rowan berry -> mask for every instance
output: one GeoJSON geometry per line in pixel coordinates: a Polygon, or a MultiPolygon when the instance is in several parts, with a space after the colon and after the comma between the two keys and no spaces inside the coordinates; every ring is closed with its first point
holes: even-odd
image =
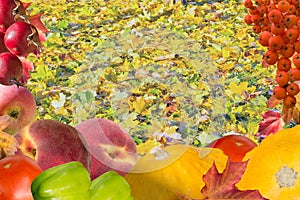
{"type": "Polygon", "coordinates": [[[258,37],[258,42],[263,46],[267,46],[269,45],[268,40],[269,42],[269,38],[273,35],[271,33],[267,31],[264,31],[260,33],[258,37]]]}
{"type": "Polygon", "coordinates": [[[271,10],[268,14],[268,18],[270,22],[275,23],[279,23],[282,19],[282,14],[279,10],[275,9],[271,10]]]}
{"type": "Polygon", "coordinates": [[[286,86],[289,82],[290,81],[290,77],[288,73],[289,72],[283,71],[277,71],[275,79],[278,84],[278,85],[282,86],[286,86]]]}
{"type": "Polygon", "coordinates": [[[282,48],[284,44],[284,41],[282,37],[277,35],[273,35],[275,36],[271,36],[268,41],[270,50],[278,50],[282,48]]]}
{"type": "Polygon", "coordinates": [[[266,63],[270,65],[274,65],[278,60],[278,53],[276,51],[268,50],[269,51],[265,52],[264,57],[266,63]]]}
{"type": "Polygon", "coordinates": [[[296,98],[294,96],[288,95],[284,98],[283,105],[287,108],[293,108],[296,104],[296,98]]]}
{"type": "Polygon", "coordinates": [[[280,100],[284,99],[287,95],[287,93],[285,87],[280,86],[276,86],[273,90],[273,93],[276,99],[280,100]]]}
{"type": "Polygon", "coordinates": [[[299,93],[300,88],[299,87],[297,83],[293,82],[294,83],[290,83],[290,84],[286,86],[286,91],[288,94],[289,95],[294,96],[299,93]]]}
{"type": "Polygon", "coordinates": [[[288,72],[291,68],[291,60],[289,58],[285,58],[283,57],[279,59],[277,63],[277,69],[281,71],[285,71],[288,72]]]}

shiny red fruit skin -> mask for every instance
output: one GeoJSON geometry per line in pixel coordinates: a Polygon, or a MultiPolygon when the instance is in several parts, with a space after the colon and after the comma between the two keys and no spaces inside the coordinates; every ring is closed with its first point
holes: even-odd
{"type": "Polygon", "coordinates": [[[9,52],[5,52],[0,54],[0,84],[6,85],[10,85],[17,84],[23,73],[23,69],[21,60],[15,55],[9,52]]]}
{"type": "Polygon", "coordinates": [[[6,46],[9,50],[12,53],[19,56],[23,56],[25,57],[30,53],[34,53],[38,55],[40,51],[40,43],[37,29],[32,25],[28,23],[24,22],[16,22],[10,26],[7,30],[4,36],[4,42],[6,46]]]}
{"type": "Polygon", "coordinates": [[[17,0],[0,0],[0,32],[4,33],[10,25],[17,21],[25,21],[26,17],[25,10],[21,1],[17,0]]]}
{"type": "Polygon", "coordinates": [[[250,151],[258,145],[255,142],[248,138],[244,136],[240,135],[227,135],[217,139],[208,145],[208,147],[221,149],[233,162],[239,162],[243,161],[243,159],[246,153],[250,151]]]}
{"type": "Polygon", "coordinates": [[[0,32],[0,53],[4,52],[8,52],[9,51],[6,47],[4,43],[4,33],[0,32]]]}

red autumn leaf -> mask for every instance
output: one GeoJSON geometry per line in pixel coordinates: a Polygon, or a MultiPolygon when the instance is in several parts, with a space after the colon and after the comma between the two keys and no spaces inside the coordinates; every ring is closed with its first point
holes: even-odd
{"type": "Polygon", "coordinates": [[[258,200],[267,199],[262,197],[260,193],[256,190],[251,190],[241,191],[234,185],[239,182],[245,170],[247,165],[247,161],[245,162],[232,162],[229,158],[226,167],[222,173],[219,173],[214,162],[213,166],[209,170],[203,177],[203,181],[205,182],[205,186],[201,189],[202,194],[206,197],[203,199],[208,200],[232,199],[237,199],[241,200],[245,199],[258,200]]]}
{"type": "Polygon", "coordinates": [[[283,121],[281,117],[280,113],[274,111],[268,110],[270,111],[266,111],[262,116],[264,119],[263,121],[259,123],[259,128],[257,134],[256,132],[256,136],[260,137],[264,137],[263,138],[271,134],[273,134],[277,132],[281,129],[283,128],[283,121]]]}
{"type": "Polygon", "coordinates": [[[40,13],[29,17],[30,24],[31,24],[36,27],[36,28],[44,33],[48,33],[49,31],[45,26],[41,20],[42,13],[40,13]]]}
{"type": "Polygon", "coordinates": [[[25,10],[31,5],[31,2],[22,2],[22,4],[25,10]]]}
{"type": "Polygon", "coordinates": [[[26,84],[30,77],[30,71],[33,71],[34,70],[34,66],[32,62],[25,58],[21,57],[20,58],[20,59],[22,63],[23,69],[23,73],[19,81],[22,84],[26,84]]]}

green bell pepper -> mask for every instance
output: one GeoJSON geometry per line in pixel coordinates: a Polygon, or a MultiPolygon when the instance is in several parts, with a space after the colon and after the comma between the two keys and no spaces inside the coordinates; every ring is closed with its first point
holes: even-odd
{"type": "Polygon", "coordinates": [[[90,200],[133,200],[133,198],[131,195],[131,190],[130,186],[123,176],[119,175],[117,172],[113,171],[108,171],[100,176],[93,180],[90,188],[91,190],[91,196],[90,200]]]}
{"type": "Polygon", "coordinates": [[[89,173],[86,169],[79,161],[74,161],[55,166],[44,171],[36,177],[32,183],[31,188],[32,193],[35,200],[86,200],[90,199],[91,190],[90,192],[91,181],[89,173]]]}

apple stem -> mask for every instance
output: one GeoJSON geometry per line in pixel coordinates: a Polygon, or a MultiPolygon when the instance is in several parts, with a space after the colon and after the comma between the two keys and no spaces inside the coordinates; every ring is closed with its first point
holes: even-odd
{"type": "Polygon", "coordinates": [[[17,80],[16,79],[12,79],[10,82],[13,84],[17,85],[17,87],[21,87],[20,86],[24,87],[24,85],[17,80]]]}

